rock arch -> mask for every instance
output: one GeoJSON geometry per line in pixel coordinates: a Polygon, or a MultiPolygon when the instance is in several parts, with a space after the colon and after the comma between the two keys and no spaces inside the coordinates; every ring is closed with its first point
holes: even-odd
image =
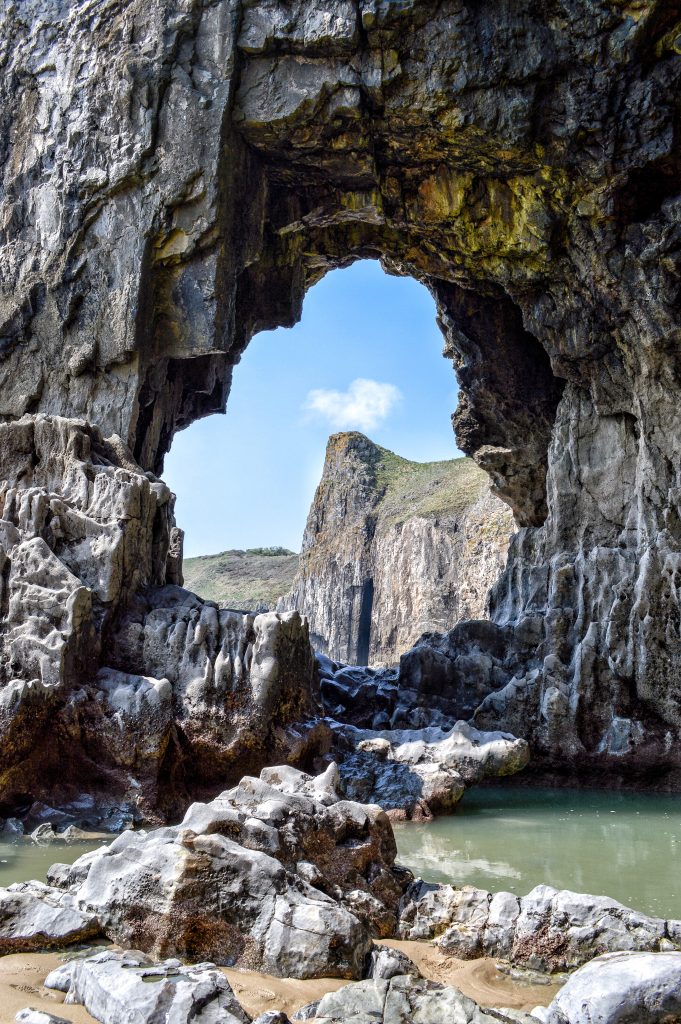
{"type": "MultiPolygon", "coordinates": [[[[437,657],[450,673],[472,656],[495,669],[478,721],[510,728],[532,740],[537,763],[570,772],[601,770],[678,782],[680,611],[679,217],[679,10],[663,0],[644,0],[630,9],[606,0],[533,3],[490,0],[338,0],[321,8],[304,0],[101,0],[65,5],[58,0],[6,5],[2,16],[0,149],[4,162],[0,210],[0,406],[3,542],[4,735],[24,735],[15,711],[41,700],[39,686],[79,687],[106,663],[109,623],[137,600],[138,627],[160,602],[155,589],[178,580],[171,497],[155,479],[177,428],[225,406],[233,366],[254,331],[295,321],[306,289],[330,268],[363,256],[379,256],[391,272],[413,275],[431,287],[463,398],[455,422],[460,445],[488,470],[522,527],[496,594],[494,651],[465,625],[438,643],[437,657]],[[27,586],[69,595],[67,623],[56,608],[21,602],[27,586]]],[[[26,754],[19,739],[10,739],[0,782],[6,791],[26,754]]],[[[228,623],[204,626],[222,650],[228,623]]],[[[127,663],[119,644],[116,669],[156,678],[127,663]]],[[[162,707],[165,697],[134,684],[162,707]]]]}

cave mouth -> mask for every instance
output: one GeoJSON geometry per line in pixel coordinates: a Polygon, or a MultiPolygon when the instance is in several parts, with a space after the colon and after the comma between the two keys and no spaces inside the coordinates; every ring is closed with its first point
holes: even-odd
{"type": "Polygon", "coordinates": [[[281,548],[298,552],[313,496],[321,476],[328,437],[339,432],[357,431],[404,459],[423,463],[444,461],[461,457],[450,422],[458,400],[458,380],[443,360],[443,338],[433,296],[414,278],[386,274],[377,260],[360,259],[345,268],[331,270],[308,291],[298,324],[255,334],[234,369],[231,390],[224,415],[202,418],[176,434],[164,464],[163,477],[176,495],[176,519],[185,532],[185,557],[208,555],[227,549],[281,548]],[[222,472],[220,451],[230,467],[222,472]]]}
{"type": "Polygon", "coordinates": [[[377,260],[358,259],[346,268],[329,270],[308,292],[299,322],[291,329],[279,328],[254,336],[235,368],[226,416],[204,418],[176,436],[163,476],[177,496],[176,519],[185,532],[185,585],[200,597],[242,611],[296,608],[308,617],[315,650],[347,665],[392,664],[425,632],[444,632],[463,619],[488,617],[487,594],[504,569],[508,539],[517,525],[512,516],[527,498],[534,500],[531,523],[542,522],[545,504],[541,449],[508,446],[508,420],[525,413],[529,434],[550,370],[544,350],[524,328],[519,309],[499,292],[480,304],[474,294],[441,281],[428,288],[408,275],[387,274],[377,260]],[[500,481],[514,457],[528,476],[536,474],[535,495],[525,486],[502,505],[492,494],[476,519],[455,513],[468,491],[477,498],[500,481]],[[454,572],[458,551],[477,530],[488,562],[465,600],[454,572]],[[492,441],[474,463],[463,466],[450,421],[470,451],[480,450],[482,433],[492,441]],[[415,580],[408,551],[429,549],[427,569],[415,580]],[[431,523],[441,549],[433,549],[433,538],[406,526],[410,516],[431,523]],[[403,530],[394,552],[386,556],[386,530],[403,530]],[[395,561],[398,583],[386,581],[385,563],[395,561]],[[228,452],[229,472],[222,473],[215,453],[228,452]],[[467,390],[464,406],[458,408],[457,378],[467,390]],[[456,376],[443,371],[442,355],[452,363],[456,376]],[[470,416],[470,395],[477,402],[477,419],[470,416]],[[490,400],[490,392],[505,394],[503,402],[490,400]],[[391,587],[398,597],[385,597],[391,587]]]}

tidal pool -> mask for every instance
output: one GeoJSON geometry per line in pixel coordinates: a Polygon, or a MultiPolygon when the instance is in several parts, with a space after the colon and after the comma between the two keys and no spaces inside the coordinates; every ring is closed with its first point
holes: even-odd
{"type": "Polygon", "coordinates": [[[83,854],[104,845],[105,841],[52,842],[44,845],[37,844],[28,839],[13,840],[0,839],[0,886],[4,887],[13,883],[33,879],[44,881],[49,867],[56,862],[71,864],[83,854]]]}
{"type": "Polygon", "coordinates": [[[629,794],[595,791],[555,790],[497,786],[469,790],[454,814],[426,824],[395,824],[399,861],[428,881],[471,884],[492,890],[510,891],[522,896],[541,882],[560,888],[609,896],[653,916],[681,919],[681,796],[629,794]]]}

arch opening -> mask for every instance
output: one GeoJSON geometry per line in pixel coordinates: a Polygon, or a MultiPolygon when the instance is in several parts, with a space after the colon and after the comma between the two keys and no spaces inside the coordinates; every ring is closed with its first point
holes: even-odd
{"type": "Polygon", "coordinates": [[[185,584],[200,596],[237,609],[296,608],[309,619],[313,645],[321,653],[348,664],[393,664],[425,632],[446,631],[462,618],[486,617],[486,594],[503,567],[509,537],[515,527],[510,509],[489,493],[489,479],[457,451],[450,421],[458,397],[454,378],[440,355],[452,360],[451,340],[442,354],[443,337],[433,296],[416,281],[385,274],[376,261],[356,261],[350,269],[332,272],[310,290],[300,323],[292,330],[256,335],[235,370],[226,416],[205,420],[176,436],[164,477],[177,495],[176,518],[185,531],[185,584]]]}

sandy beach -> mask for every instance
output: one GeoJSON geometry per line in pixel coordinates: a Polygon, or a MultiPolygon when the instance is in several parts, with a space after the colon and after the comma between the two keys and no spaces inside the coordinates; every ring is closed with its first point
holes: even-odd
{"type": "MultiPolygon", "coordinates": [[[[518,1009],[530,1009],[538,1005],[547,1005],[558,990],[559,985],[524,985],[498,972],[494,960],[488,959],[465,961],[445,955],[431,943],[410,941],[392,941],[385,944],[401,949],[417,963],[426,978],[455,986],[484,1006],[505,1006],[518,1009]]],[[[46,990],[42,984],[47,974],[62,962],[61,953],[10,954],[0,958],[0,1024],[13,1024],[17,1012],[25,1006],[52,1012],[75,1024],[88,1024],[95,1020],[80,1006],[63,1006],[63,994],[46,990]]],[[[225,969],[225,973],[244,1008],[253,1016],[274,1009],[284,1010],[290,1015],[303,1005],[318,999],[326,992],[340,988],[348,982],[337,979],[318,979],[304,981],[278,978],[254,972],[225,969]]]]}

